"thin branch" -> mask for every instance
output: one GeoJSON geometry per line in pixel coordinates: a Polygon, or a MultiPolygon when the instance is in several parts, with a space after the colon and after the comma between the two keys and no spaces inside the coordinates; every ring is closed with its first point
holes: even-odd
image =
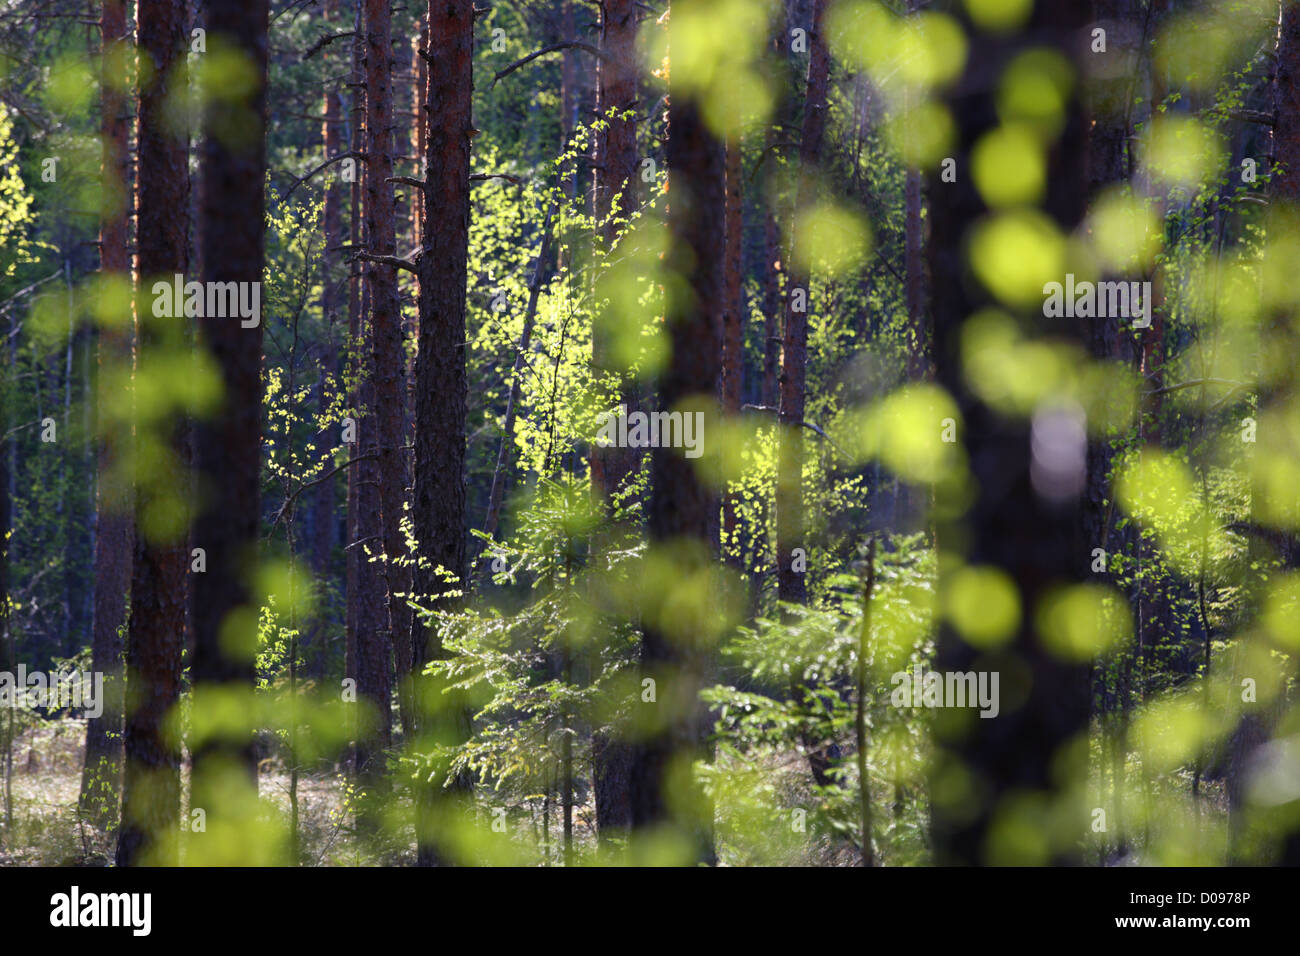
{"type": "Polygon", "coordinates": [[[469,176],[470,182],[477,182],[486,181],[494,179],[504,179],[516,185],[521,185],[525,182],[522,178],[508,174],[500,173],[480,173],[469,176]]]}
{"type": "MultiPolygon", "coordinates": [[[[800,420],[797,424],[809,429],[825,440],[847,457],[847,453],[819,426],[806,420],[800,420]]],[[[741,411],[757,411],[780,416],[779,408],[763,405],[745,404],[741,406],[741,411]]]]}
{"type": "Polygon", "coordinates": [[[324,35],[310,48],[303,54],[302,58],[303,62],[310,59],[317,53],[326,46],[339,39],[355,36],[355,31],[347,31],[329,35],[324,35]]]}
{"type": "Polygon", "coordinates": [[[1253,123],[1268,126],[1276,126],[1277,119],[1275,114],[1256,110],[1242,109],[1231,109],[1226,111],[1227,117],[1249,123],[1253,123]]]}
{"type": "Polygon", "coordinates": [[[352,259],[372,262],[391,266],[395,268],[402,269],[418,275],[417,265],[414,261],[396,256],[376,254],[364,251],[358,251],[353,254],[352,259]]]}
{"type": "Polygon", "coordinates": [[[367,155],[362,152],[347,152],[328,159],[296,180],[285,193],[281,201],[286,203],[292,194],[299,186],[325,169],[334,164],[348,158],[366,159],[367,155]]]}
{"type": "Polygon", "coordinates": [[[607,62],[611,60],[609,56],[595,46],[579,40],[567,40],[550,45],[534,52],[498,71],[494,76],[490,89],[494,87],[498,81],[539,57],[568,49],[579,49],[607,62]]]}
{"type": "Polygon", "coordinates": [[[1148,395],[1158,395],[1206,385],[1217,385],[1229,387],[1236,389],[1247,388],[1250,384],[1237,381],[1218,378],[1204,378],[1162,387],[1144,392],[1148,395]]]}
{"type": "Polygon", "coordinates": [[[404,176],[396,176],[385,179],[389,183],[408,185],[422,190],[427,188],[427,181],[404,176]]]}

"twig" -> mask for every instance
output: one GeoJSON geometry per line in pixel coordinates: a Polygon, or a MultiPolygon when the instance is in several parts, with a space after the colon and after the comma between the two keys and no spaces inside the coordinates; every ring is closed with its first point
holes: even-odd
{"type": "Polygon", "coordinates": [[[333,164],[348,158],[366,159],[367,155],[362,152],[347,152],[328,159],[296,180],[285,193],[281,201],[286,202],[295,190],[305,182],[333,164]]]}
{"type": "Polygon", "coordinates": [[[609,56],[595,46],[579,40],[566,40],[545,47],[530,54],[500,70],[495,74],[490,88],[494,88],[497,82],[530,62],[544,55],[569,49],[579,49],[607,62],[611,60],[609,56]]]}
{"type": "Polygon", "coordinates": [[[355,36],[355,31],[347,31],[329,35],[324,35],[310,48],[303,55],[302,60],[305,61],[311,58],[322,49],[336,40],[347,37],[355,36]]]}

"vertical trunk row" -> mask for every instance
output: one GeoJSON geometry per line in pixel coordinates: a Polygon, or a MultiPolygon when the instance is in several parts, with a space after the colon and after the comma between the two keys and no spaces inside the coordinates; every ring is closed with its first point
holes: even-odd
{"type": "MultiPolygon", "coordinates": [[[[436,609],[453,605],[455,597],[446,593],[466,582],[466,314],[469,219],[469,185],[472,112],[473,0],[431,0],[428,10],[429,46],[428,89],[424,107],[428,120],[425,187],[424,254],[419,261],[419,337],[416,370],[416,395],[413,516],[421,560],[416,576],[416,592],[436,609]],[[451,582],[439,574],[440,569],[455,577],[451,582]]],[[[467,779],[456,779],[449,795],[442,785],[448,768],[437,761],[417,793],[416,832],[419,864],[432,865],[448,859],[438,829],[470,785],[467,779]]],[[[419,699],[421,744],[453,745],[465,739],[469,729],[464,711],[454,695],[439,694],[439,681],[418,679],[423,686],[419,699]]],[[[417,668],[445,654],[436,623],[430,626],[416,619],[412,631],[417,668]]]]}
{"type": "MultiPolygon", "coordinates": [[[[123,644],[118,630],[125,620],[127,594],[130,589],[134,530],[130,514],[131,500],[127,483],[114,484],[107,477],[122,454],[123,434],[101,436],[96,445],[96,530],[94,554],[94,599],[91,634],[93,671],[103,674],[106,697],[103,714],[88,721],[80,805],[103,823],[115,816],[120,790],[122,740],[121,656],[123,644]]],[[[105,0],[101,13],[102,53],[101,109],[102,187],[106,202],[111,204],[100,231],[100,272],[129,282],[129,207],[126,194],[129,123],[121,76],[113,69],[125,52],[126,12],[124,0],[105,0]]],[[[104,371],[131,361],[131,338],[128,329],[110,326],[99,329],[96,405],[103,408],[112,397],[106,394],[104,371]]]]}
{"type": "MultiPolygon", "coordinates": [[[[960,530],[948,525],[939,529],[940,547],[966,540],[966,562],[999,568],[1015,582],[1024,611],[1017,632],[1000,652],[979,654],[945,623],[940,630],[935,669],[942,672],[995,671],[1000,674],[1002,713],[995,719],[969,721],[940,735],[931,780],[936,797],[932,814],[937,863],[976,864],[1016,848],[994,841],[995,821],[1015,812],[1017,798],[1050,801],[1054,818],[1077,823],[1077,841],[1065,835],[1045,851],[1039,863],[1077,863],[1087,817],[1058,770],[1069,748],[1086,732],[1088,717],[1088,666],[1059,660],[1038,629],[1035,612],[1051,586],[1083,580],[1089,565],[1078,492],[1061,491],[1059,502],[1045,499],[1031,479],[1031,423],[1006,420],[981,403],[969,390],[959,367],[961,329],[965,319],[988,301],[966,268],[964,243],[971,227],[987,213],[969,175],[971,150],[980,137],[997,124],[994,78],[1029,40],[1069,58],[1090,10],[1072,0],[1040,0],[1026,33],[996,46],[983,37],[972,43],[964,74],[947,98],[958,129],[956,184],[931,178],[931,275],[946,278],[932,287],[937,378],[960,406],[965,450],[976,495],[960,530]],[[963,796],[943,798],[944,782],[969,781],[963,796]]],[[[1086,189],[1086,151],[1070,147],[1088,135],[1082,112],[1073,97],[1067,106],[1061,139],[1048,153],[1046,213],[1067,233],[1081,220],[1086,189]]],[[[1031,305],[1022,316],[1028,330],[1059,336],[1074,331],[1046,321],[1031,305]]],[[[1048,417],[1034,428],[1056,429],[1048,417]]]]}
{"type": "MultiPolygon", "coordinates": [[[[256,564],[260,507],[262,322],[250,328],[233,319],[205,316],[200,325],[202,344],[211,351],[222,381],[224,400],[219,412],[195,427],[195,457],[203,495],[193,540],[207,552],[207,572],[196,576],[194,591],[195,644],[192,673],[196,709],[217,693],[243,698],[254,690],[257,608],[249,581],[256,564]]],[[[244,97],[210,100],[205,117],[201,167],[199,241],[204,283],[261,283],[264,266],[266,83],[268,63],[268,0],[243,0],[238,4],[217,4],[207,10],[208,43],[220,37],[246,62],[253,82],[244,97]]],[[[205,807],[210,825],[248,823],[242,797],[257,794],[257,769],[251,727],[238,727],[212,739],[193,744],[192,806],[205,807]]]]}
{"type": "MultiPolygon", "coordinates": [[[[163,720],[179,699],[185,627],[188,566],[184,533],[160,534],[156,529],[160,510],[178,507],[175,499],[165,498],[152,476],[145,476],[136,494],[137,537],[131,587],[131,613],[126,658],[128,677],[124,748],[126,761],[117,865],[175,863],[180,803],[180,750],[163,732],[163,720]]],[[[184,323],[185,317],[154,318],[146,292],[156,280],[188,272],[188,143],[172,135],[165,116],[167,96],[182,78],[175,69],[185,64],[186,8],[182,0],[140,0],[137,10],[137,35],[141,53],[153,67],[140,89],[136,210],[138,235],[136,269],[139,284],[137,378],[155,375],[155,363],[167,342],[173,349],[182,337],[161,323],[184,323]]],[[[168,438],[171,467],[178,469],[185,458],[182,422],[172,422],[168,438]]]]}

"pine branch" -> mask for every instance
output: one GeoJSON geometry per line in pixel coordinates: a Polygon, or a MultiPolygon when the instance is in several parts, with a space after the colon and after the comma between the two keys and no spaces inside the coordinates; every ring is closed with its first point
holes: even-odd
{"type": "Polygon", "coordinates": [[[579,40],[568,40],[552,44],[534,52],[498,71],[494,76],[490,89],[494,87],[497,82],[530,62],[542,56],[568,49],[578,49],[588,53],[599,59],[609,62],[611,58],[597,47],[579,40]]]}
{"type": "Polygon", "coordinates": [[[359,260],[382,264],[405,270],[418,275],[417,265],[414,261],[397,256],[375,254],[365,251],[358,251],[350,258],[354,261],[359,260]]]}

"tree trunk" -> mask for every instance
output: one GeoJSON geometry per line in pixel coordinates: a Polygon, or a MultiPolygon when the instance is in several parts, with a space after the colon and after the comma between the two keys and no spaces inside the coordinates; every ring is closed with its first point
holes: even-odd
{"type": "MultiPolygon", "coordinates": [[[[787,285],[782,373],[780,379],[780,420],[782,427],[778,460],[776,499],[778,594],[781,601],[803,604],[808,599],[804,572],[795,570],[796,551],[806,559],[802,489],[806,368],[808,320],[806,307],[811,306],[810,276],[792,261],[787,285]]],[[[796,214],[815,200],[816,168],[820,161],[826,121],[829,56],[822,29],[825,0],[812,0],[812,20],[808,35],[810,56],[807,77],[807,88],[800,146],[800,175],[795,208],[796,214]]],[[[791,228],[791,250],[799,241],[791,228]]]]}
{"type": "MultiPolygon", "coordinates": [[[[747,308],[743,288],[743,196],[742,192],[743,162],[740,134],[735,134],[725,144],[725,166],[726,188],[724,290],[722,318],[722,350],[720,388],[723,408],[728,416],[739,417],[742,401],[744,373],[744,339],[747,308]]],[[[741,543],[739,539],[738,500],[735,495],[727,494],[723,498],[722,539],[721,546],[724,560],[739,569],[742,565],[741,543]]]]}
{"type": "MultiPolygon", "coordinates": [[[[85,756],[79,806],[103,826],[116,817],[121,787],[122,739],[122,640],[119,630],[125,620],[134,546],[129,484],[111,475],[127,436],[120,431],[100,436],[96,444],[96,530],[94,554],[94,599],[92,623],[92,669],[104,676],[104,713],[87,721],[85,756]]],[[[126,99],[110,66],[123,51],[126,34],[126,9],[124,0],[104,0],[101,18],[102,46],[105,76],[101,85],[102,188],[109,210],[101,225],[100,272],[130,282],[127,164],[129,125],[126,99]]],[[[105,371],[131,362],[131,337],[129,331],[106,324],[98,330],[98,374],[95,385],[98,408],[104,408],[113,397],[107,394],[105,371]]]]}
{"type": "MultiPolygon", "coordinates": [[[[637,135],[635,113],[638,96],[638,77],[636,65],[637,6],[634,0],[614,0],[603,7],[601,47],[609,59],[597,60],[597,110],[608,126],[597,135],[597,155],[594,184],[595,216],[601,225],[601,238],[606,252],[612,248],[625,224],[614,219],[626,219],[637,204],[637,135]]],[[[611,837],[625,835],[632,823],[627,789],[633,751],[620,732],[608,733],[599,730],[593,737],[593,780],[598,836],[606,847],[611,837]]],[[[593,444],[590,455],[592,493],[602,500],[612,516],[615,512],[613,500],[638,468],[637,450],[593,444]]],[[[593,331],[593,366],[597,377],[615,380],[615,402],[630,412],[637,406],[636,396],[623,369],[613,367],[610,358],[611,332],[604,319],[598,318],[593,331]]],[[[598,535],[592,550],[598,553],[607,549],[608,536],[598,535]]],[[[574,81],[566,70],[564,96],[575,96],[574,81]]]]}
{"type": "MultiPolygon", "coordinates": [[[[659,406],[672,411],[688,399],[710,401],[716,394],[719,369],[718,310],[724,294],[724,235],[718,227],[725,214],[725,175],[723,146],[706,126],[696,102],[670,85],[669,126],[667,157],[671,187],[668,221],[671,238],[668,266],[681,276],[693,294],[670,297],[665,318],[672,354],[659,382],[659,406]]],[[[641,834],[653,827],[666,827],[694,848],[697,862],[714,862],[712,826],[687,769],[702,750],[699,693],[712,650],[702,633],[670,636],[651,623],[643,631],[642,664],[644,674],[656,680],[660,714],[653,732],[639,743],[630,774],[632,823],[641,834]]],[[[683,548],[678,557],[682,573],[698,572],[710,559],[711,513],[716,515],[717,499],[679,449],[659,447],[651,450],[651,495],[648,530],[652,544],[661,548],[671,541],[683,548]]],[[[678,0],[685,8],[701,0],[678,0]]]]}
{"type": "MultiPolygon", "coordinates": [[[[371,331],[373,362],[373,413],[377,425],[378,459],[376,466],[382,527],[383,560],[385,643],[391,646],[395,662],[395,677],[400,687],[407,679],[412,665],[410,608],[403,596],[410,591],[410,569],[399,561],[407,550],[401,525],[405,500],[404,423],[405,361],[396,269],[390,265],[370,262],[368,277],[371,293],[371,331]]],[[[395,124],[392,114],[391,14],[387,0],[366,0],[367,50],[367,121],[366,125],[367,179],[367,245],[372,253],[391,256],[396,254],[396,232],[392,158],[395,124]]],[[[399,691],[402,727],[409,733],[412,727],[410,694],[405,689],[399,691]]]]}
{"type": "MultiPolygon", "coordinates": [[[[196,707],[202,706],[206,695],[221,694],[250,699],[254,685],[257,612],[250,576],[257,559],[260,501],[262,316],[255,326],[206,315],[200,325],[203,344],[212,352],[224,388],[222,409],[195,428],[195,452],[200,479],[207,492],[196,522],[194,541],[207,552],[207,572],[196,577],[194,592],[195,650],[191,669],[196,707]]],[[[208,43],[219,37],[247,61],[252,86],[244,97],[211,102],[208,107],[202,153],[199,237],[204,283],[261,283],[264,269],[266,86],[268,52],[268,0],[245,0],[238,4],[215,5],[207,10],[208,43]]],[[[257,769],[252,726],[233,728],[221,737],[194,743],[191,805],[206,809],[209,825],[248,825],[245,798],[257,795],[257,769]]]]}
{"type": "MultiPolygon", "coordinates": [[[[180,507],[154,475],[137,476],[135,557],[131,585],[131,611],[126,655],[128,708],[124,736],[125,771],[120,830],[116,856],[117,865],[176,864],[180,803],[180,754],[178,745],[164,734],[163,721],[179,700],[185,627],[188,564],[184,529],[158,530],[160,511],[174,522],[180,507]]],[[[186,5],[178,0],[140,0],[137,9],[137,33],[142,55],[152,62],[152,80],[142,83],[139,93],[138,164],[136,183],[137,248],[136,271],[142,294],[157,280],[188,272],[188,231],[189,185],[187,141],[173,136],[166,119],[166,99],[179,82],[173,68],[186,62],[186,5]]],[[[156,374],[155,363],[166,349],[174,350],[183,339],[161,323],[183,324],[181,315],[157,320],[146,307],[137,310],[137,380],[156,374]]],[[[173,470],[185,459],[182,422],[165,423],[173,470]]]]}
{"type": "MultiPolygon", "coordinates": [[[[419,261],[419,317],[413,519],[421,560],[416,576],[416,592],[438,610],[455,605],[457,599],[447,592],[461,587],[466,580],[466,300],[468,257],[470,148],[472,132],[473,0],[430,1],[428,12],[430,56],[425,107],[429,122],[426,167],[424,238],[426,251],[419,261]],[[435,572],[443,568],[456,579],[449,582],[435,572]]],[[[453,819],[471,785],[462,774],[446,789],[442,785],[448,771],[445,761],[435,761],[428,778],[417,790],[416,832],[419,864],[430,865],[448,861],[446,842],[438,830],[453,819]]],[[[456,696],[441,694],[441,680],[417,678],[421,686],[417,718],[423,752],[432,744],[453,746],[466,740],[470,729],[464,706],[456,696]]],[[[416,619],[412,631],[417,673],[427,661],[441,659],[445,654],[438,629],[416,619]]]]}
{"type": "MultiPolygon", "coordinates": [[[[360,691],[358,656],[361,593],[365,554],[360,544],[363,526],[360,520],[360,496],[363,476],[361,463],[355,461],[361,453],[360,413],[365,397],[360,383],[365,365],[360,270],[358,265],[350,264],[348,282],[348,353],[352,385],[346,401],[356,428],[349,451],[345,536],[345,677],[356,682],[360,691]]],[[[355,9],[355,25],[348,87],[350,91],[349,151],[355,155],[361,152],[364,126],[364,87],[361,68],[364,52],[362,5],[358,0],[355,9]]],[[[349,242],[355,248],[363,245],[360,215],[363,165],[359,165],[351,183],[349,199],[349,242]]],[[[358,766],[359,751],[353,750],[354,766],[358,766]]],[[[356,737],[362,737],[361,729],[357,727],[356,737]]]]}
{"type": "Polygon", "coordinates": [[[781,362],[782,324],[781,254],[778,225],[771,209],[767,208],[764,213],[764,234],[763,238],[764,258],[764,307],[763,373],[761,401],[765,408],[779,408],[780,395],[779,380],[781,362]]]}
{"type": "MultiPolygon", "coordinates": [[[[999,671],[1002,709],[998,718],[964,721],[965,737],[953,732],[940,736],[932,789],[941,794],[944,780],[969,779],[969,788],[953,803],[936,798],[932,813],[936,860],[945,864],[974,864],[1017,857],[1004,841],[994,841],[995,819],[1023,808],[1016,800],[1039,798],[1050,802],[1054,819],[1077,821],[1077,837],[1042,832],[1049,844],[1036,863],[1078,863],[1088,816],[1056,770],[1065,753],[1088,728],[1088,666],[1059,659],[1045,642],[1034,613],[1050,587],[1084,579],[1089,556],[1083,539],[1081,505],[1083,474],[1069,476],[1081,486],[1072,491],[1066,482],[1054,486],[1059,500],[1048,500],[1032,480],[1030,423],[1007,420],[980,403],[967,387],[959,365],[961,328],[965,319],[988,301],[966,269],[964,250],[970,228],[987,213],[970,175],[971,148],[997,121],[994,86],[986,80],[1031,42],[1070,57],[1090,10],[1072,0],[1041,0],[1025,33],[997,44],[982,35],[972,42],[963,78],[948,93],[948,104],[958,126],[957,183],[932,178],[931,275],[945,279],[934,284],[931,312],[935,323],[935,359],[938,381],[958,401],[975,498],[959,530],[950,523],[939,528],[939,543],[964,539],[969,563],[1002,569],[1016,585],[1024,612],[1015,636],[1001,651],[979,654],[945,622],[940,630],[935,669],[941,672],[999,671]]],[[[1086,124],[1076,101],[1069,102],[1058,146],[1049,150],[1047,213],[1067,235],[1082,218],[1086,187],[1086,150],[1069,147],[1085,140],[1086,124]]],[[[1026,331],[1068,337],[1073,329],[1049,322],[1031,304],[1023,313],[1026,331]]]]}

